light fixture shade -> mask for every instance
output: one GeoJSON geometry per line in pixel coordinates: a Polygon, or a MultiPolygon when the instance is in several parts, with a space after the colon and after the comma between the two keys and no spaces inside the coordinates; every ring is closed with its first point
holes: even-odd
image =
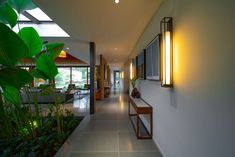
{"type": "Polygon", "coordinates": [[[124,79],[124,71],[121,71],[120,74],[120,78],[123,79],[124,79]]]}
{"type": "Polygon", "coordinates": [[[131,59],[130,68],[130,79],[133,79],[133,64],[131,59]]]}
{"type": "Polygon", "coordinates": [[[119,0],[115,0],[115,3],[119,3],[119,0]]]}
{"type": "Polygon", "coordinates": [[[59,55],[58,57],[62,58],[66,58],[66,56],[67,56],[65,51],[63,50],[62,50],[59,55]]]}
{"type": "Polygon", "coordinates": [[[162,87],[173,87],[173,24],[172,17],[164,17],[161,21],[160,25],[161,33],[161,83],[162,87]]]}

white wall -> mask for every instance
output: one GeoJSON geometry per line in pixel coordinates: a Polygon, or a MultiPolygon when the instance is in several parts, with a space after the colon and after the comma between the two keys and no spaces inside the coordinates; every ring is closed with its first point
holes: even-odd
{"type": "Polygon", "coordinates": [[[160,87],[160,82],[148,81],[140,81],[140,89],[143,99],[152,105],[154,109],[154,140],[158,143],[166,157],[235,157],[235,60],[235,17],[235,1],[229,0],[164,0],[160,8],[156,13],[137,43],[133,51],[133,56],[138,54],[134,52],[140,52],[154,37],[160,30],[160,20],[166,16],[172,16],[174,20],[174,88],[170,89],[160,87]]]}

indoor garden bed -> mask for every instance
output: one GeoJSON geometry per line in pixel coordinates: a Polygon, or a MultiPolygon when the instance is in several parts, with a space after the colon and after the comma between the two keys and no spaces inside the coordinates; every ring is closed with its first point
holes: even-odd
{"type": "Polygon", "coordinates": [[[55,78],[58,73],[58,69],[55,63],[55,59],[62,51],[64,47],[64,43],[50,43],[41,39],[37,31],[32,27],[23,27],[19,22],[19,16],[29,10],[37,8],[37,6],[30,0],[1,0],[0,3],[0,156],[11,157],[31,157],[35,156],[42,157],[44,156],[49,157],[54,155],[71,133],[81,121],[82,117],[74,117],[69,111],[62,108],[60,97],[56,91],[55,78]],[[39,103],[38,95],[34,94],[32,88],[34,88],[33,83],[35,79],[42,79],[46,84],[40,87],[36,87],[42,95],[54,97],[53,105],[49,106],[49,113],[45,115],[39,103]],[[25,60],[30,61],[31,67],[29,70],[25,69],[21,67],[25,65],[25,60]],[[21,92],[25,92],[28,100],[26,105],[22,100],[21,92]],[[14,32],[14,28],[18,28],[14,32]]]}
{"type": "MultiPolygon", "coordinates": [[[[18,157],[50,157],[54,156],[57,151],[58,151],[65,141],[73,131],[79,124],[83,118],[84,117],[75,117],[69,112],[67,112],[68,116],[63,118],[63,131],[60,133],[57,132],[56,118],[54,117],[49,117],[43,118],[43,126],[40,128],[36,129],[35,129],[36,137],[31,137],[28,132],[26,128],[22,128],[22,131],[25,136],[24,137],[20,136],[15,136],[11,138],[5,139],[1,139],[0,142],[0,156],[3,157],[13,157],[11,156],[18,157]]],[[[37,127],[37,125],[34,120],[34,126],[37,127]]]]}

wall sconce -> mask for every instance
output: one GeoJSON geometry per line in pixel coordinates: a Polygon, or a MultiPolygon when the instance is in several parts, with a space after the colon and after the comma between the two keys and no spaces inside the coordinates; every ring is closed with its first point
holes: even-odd
{"type": "Polygon", "coordinates": [[[133,77],[133,64],[131,59],[130,68],[130,79],[134,78],[133,77]]]}
{"type": "Polygon", "coordinates": [[[124,79],[124,71],[121,71],[120,76],[121,79],[124,79]]]}
{"type": "Polygon", "coordinates": [[[161,37],[161,83],[162,87],[173,87],[173,22],[172,17],[164,17],[161,21],[160,25],[161,37]]]}

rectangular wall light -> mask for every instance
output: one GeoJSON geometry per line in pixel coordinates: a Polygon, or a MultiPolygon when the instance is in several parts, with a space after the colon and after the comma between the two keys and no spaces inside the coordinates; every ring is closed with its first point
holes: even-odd
{"type": "Polygon", "coordinates": [[[161,21],[160,25],[161,33],[161,85],[164,87],[173,87],[173,24],[172,17],[164,17],[161,21]]]}
{"type": "Polygon", "coordinates": [[[130,79],[134,78],[133,77],[133,64],[131,59],[130,68],[130,79]]]}
{"type": "Polygon", "coordinates": [[[124,79],[124,71],[121,71],[120,74],[120,78],[123,79],[124,79]]]}

